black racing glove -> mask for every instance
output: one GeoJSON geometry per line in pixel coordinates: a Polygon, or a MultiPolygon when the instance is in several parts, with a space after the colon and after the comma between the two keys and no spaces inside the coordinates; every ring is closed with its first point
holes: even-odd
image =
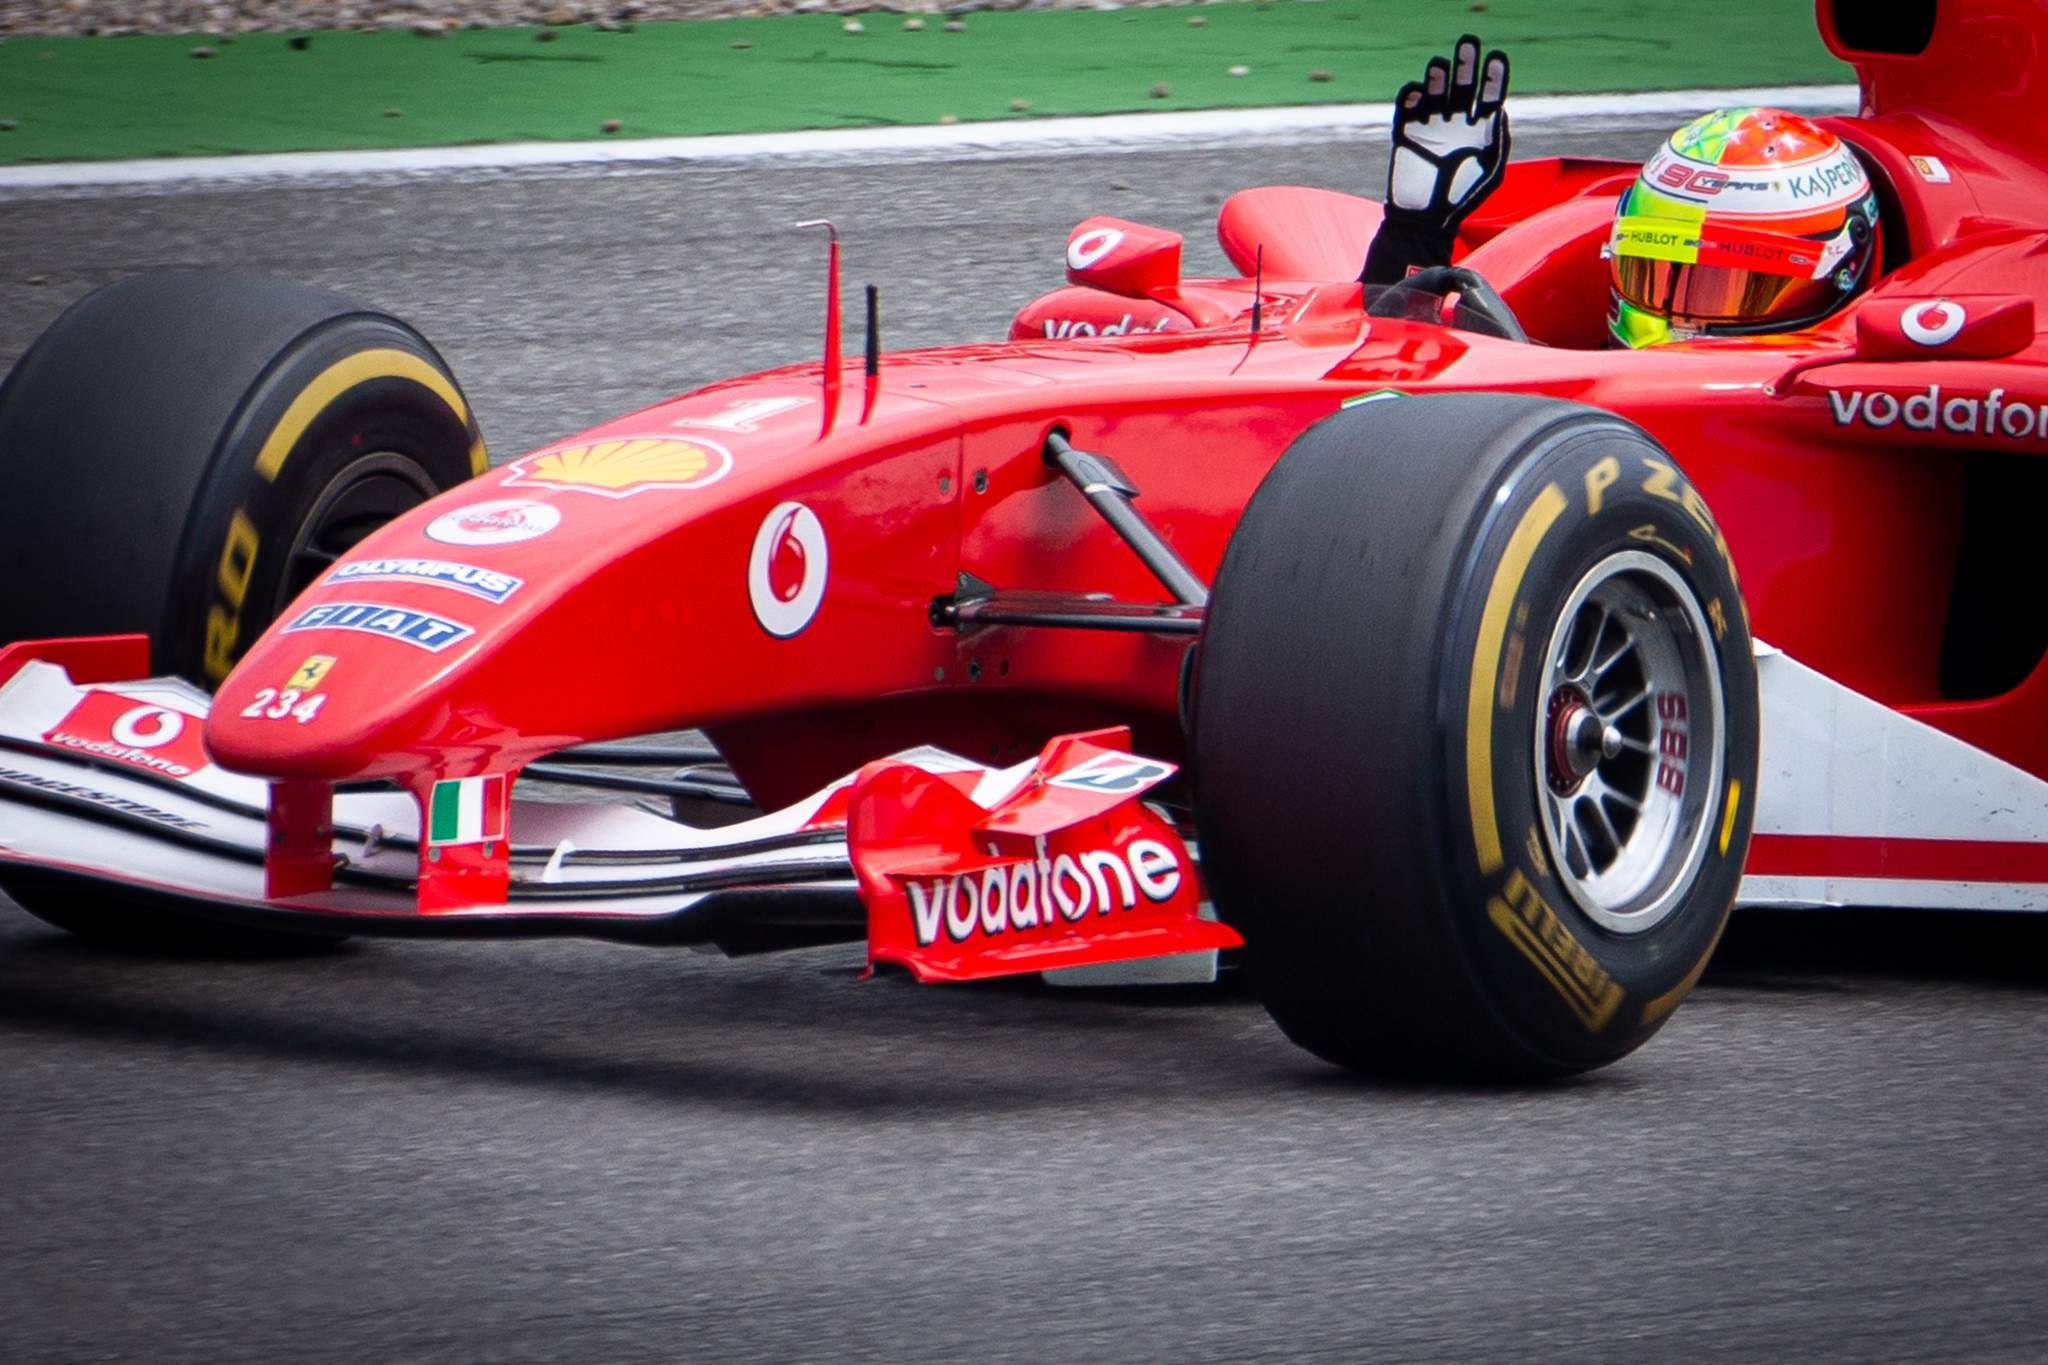
{"type": "Polygon", "coordinates": [[[1505,103],[1510,65],[1502,51],[1489,51],[1481,62],[1479,40],[1469,33],[1458,40],[1452,60],[1437,54],[1429,60],[1424,81],[1405,84],[1396,98],[1384,219],[1370,246],[1361,279],[1368,284],[1397,282],[1413,269],[1448,263],[1458,226],[1498,184],[1508,160],[1510,140],[1505,103]]]}

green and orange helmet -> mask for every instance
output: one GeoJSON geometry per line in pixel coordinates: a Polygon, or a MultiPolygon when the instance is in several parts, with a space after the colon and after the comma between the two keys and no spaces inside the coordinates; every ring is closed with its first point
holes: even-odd
{"type": "Polygon", "coordinates": [[[1617,343],[1634,348],[1705,335],[1738,335],[1797,330],[1821,320],[1847,302],[1869,280],[1876,255],[1877,204],[1867,174],[1853,151],[1832,132],[1801,116],[1764,106],[1710,112],[1677,131],[1646,165],[1622,199],[1604,252],[1611,264],[1610,332],[1617,343]]]}

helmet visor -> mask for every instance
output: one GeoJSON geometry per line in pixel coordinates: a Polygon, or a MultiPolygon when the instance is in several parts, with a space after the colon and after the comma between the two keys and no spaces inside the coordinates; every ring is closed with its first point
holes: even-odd
{"type": "Polygon", "coordinates": [[[1667,260],[1635,255],[1616,255],[1612,261],[1614,286],[1623,300],[1678,322],[1734,324],[1818,315],[1840,294],[1831,277],[1818,280],[1739,267],[1667,260]]]}

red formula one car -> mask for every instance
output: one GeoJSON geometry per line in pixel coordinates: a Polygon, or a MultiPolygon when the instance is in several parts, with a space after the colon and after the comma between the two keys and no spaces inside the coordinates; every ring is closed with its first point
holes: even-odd
{"type": "Polygon", "coordinates": [[[1855,149],[1881,204],[1881,274],[1852,305],[1799,333],[1609,349],[1603,247],[1636,164],[1563,158],[1517,163],[1460,238],[1460,260],[1365,301],[1355,275],[1379,205],[1305,188],[1247,190],[1224,205],[1217,230],[1242,278],[1182,280],[1175,234],[1096,217],[1069,239],[1068,286],[1026,307],[1007,342],[879,356],[840,357],[835,301],[823,361],[709,386],[488,469],[468,402],[431,347],[407,326],[321,290],[234,277],[166,274],[109,285],[60,316],[0,388],[0,548],[14,589],[1,613],[0,883],[29,911],[89,937],[571,934],[752,949],[866,938],[871,958],[934,980],[1069,968],[1092,980],[1204,976],[1236,944],[1286,1034],[1335,1062],[1376,1071],[1544,1075],[1608,1063],[1653,1034],[1701,972],[1733,903],[2048,908],[2048,615],[2024,593],[2048,447],[2048,382],[2035,312],[2048,280],[2048,138],[2031,73],[2048,28],[2042,0],[1821,1],[1822,34],[1863,76],[1862,114],[1826,122],[1855,149]],[[610,805],[530,799],[516,780],[574,782],[651,799],[610,805]],[[716,750],[618,743],[691,726],[716,750]]]}

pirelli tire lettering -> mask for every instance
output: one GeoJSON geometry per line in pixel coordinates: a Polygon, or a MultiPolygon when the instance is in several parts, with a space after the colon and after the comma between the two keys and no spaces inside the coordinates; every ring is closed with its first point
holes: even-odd
{"type": "Polygon", "coordinates": [[[1696,980],[1726,920],[1746,851],[1757,759],[1757,683],[1735,569],[1710,508],[1676,463],[1636,426],[1595,408],[1522,395],[1454,394],[1396,399],[1340,411],[1300,436],[1251,500],[1218,572],[1190,705],[1197,813],[1207,881],[1221,916],[1242,932],[1258,990],[1289,1037],[1335,1062],[1401,1074],[1549,1076],[1608,1064],[1647,1040],[1696,980]]]}
{"type": "Polygon", "coordinates": [[[145,631],[151,638],[153,668],[216,686],[254,639],[295,595],[370,530],[484,468],[484,449],[466,398],[433,348],[408,325],[322,288],[222,272],[162,272],[117,281],[79,300],[46,329],[0,385],[0,462],[14,495],[0,504],[0,562],[23,581],[63,582],[65,593],[23,594],[0,605],[0,639],[145,631]]]}
{"type": "Polygon", "coordinates": [[[232,499],[223,520],[215,508],[194,507],[222,521],[208,574],[204,616],[193,628],[199,640],[200,682],[216,687],[255,638],[302,589],[368,528],[340,525],[353,511],[348,503],[371,507],[383,521],[484,469],[484,449],[466,400],[432,351],[389,320],[362,316],[342,320],[327,334],[313,338],[257,385],[229,442],[230,453],[209,483],[232,499]]]}

